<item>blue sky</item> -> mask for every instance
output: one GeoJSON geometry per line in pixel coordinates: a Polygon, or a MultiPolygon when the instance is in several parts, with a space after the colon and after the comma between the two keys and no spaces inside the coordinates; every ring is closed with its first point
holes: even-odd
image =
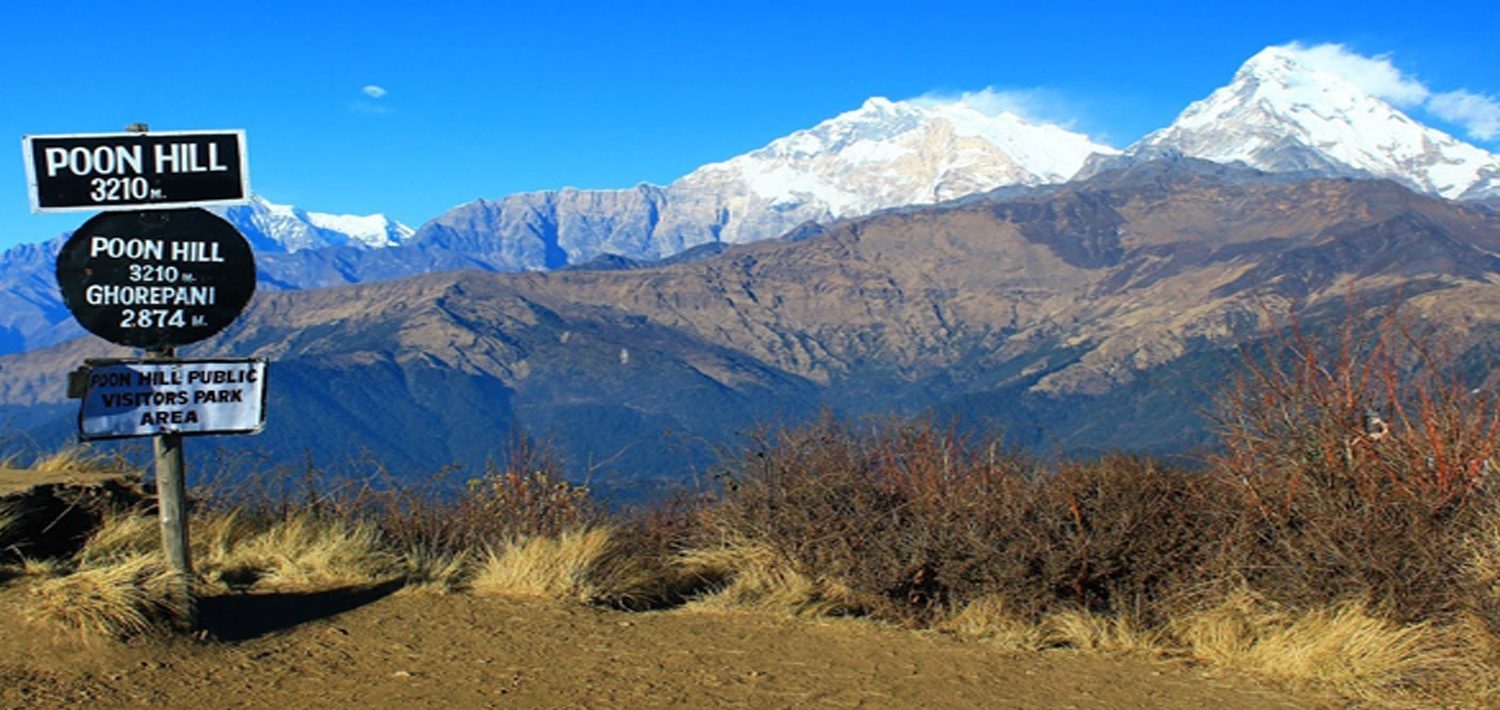
{"type": "MultiPolygon", "coordinates": [[[[0,13],[0,134],[55,133],[116,131],[137,120],[160,130],[243,128],[248,132],[252,187],[267,198],[326,212],[384,212],[415,226],[468,199],[567,186],[603,188],[667,182],[706,162],[722,160],[859,105],[870,95],[900,98],[992,88],[1036,97],[1035,112],[1120,147],[1171,121],[1183,107],[1227,82],[1240,63],[1268,44],[1335,42],[1363,55],[1381,55],[1435,92],[1464,90],[1485,97],[1500,97],[1500,14],[1494,3],[1257,3],[1231,8],[1208,3],[1070,4],[759,2],[506,3],[502,2],[131,2],[80,1],[7,3],[0,13]]],[[[0,246],[39,241],[81,223],[88,215],[30,215],[18,146],[8,168],[0,169],[0,246]]],[[[1465,135],[1465,126],[1417,116],[1495,152],[1500,142],[1465,135]]]]}

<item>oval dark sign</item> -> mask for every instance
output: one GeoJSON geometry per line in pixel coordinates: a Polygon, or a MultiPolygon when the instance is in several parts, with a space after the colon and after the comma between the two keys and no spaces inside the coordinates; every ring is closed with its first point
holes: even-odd
{"type": "Polygon", "coordinates": [[[232,323],[251,299],[257,283],[253,253],[246,239],[228,222],[201,208],[102,213],[84,223],[66,242],[58,256],[56,274],[65,304],[85,330],[119,345],[150,349],[189,344],[211,337],[232,323]]]}

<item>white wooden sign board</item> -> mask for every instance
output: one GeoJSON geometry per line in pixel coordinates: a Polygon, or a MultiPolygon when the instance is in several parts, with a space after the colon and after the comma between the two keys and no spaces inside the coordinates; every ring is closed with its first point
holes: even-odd
{"type": "Polygon", "coordinates": [[[176,361],[121,360],[96,363],[90,365],[79,420],[80,438],[85,440],[151,436],[162,434],[200,435],[207,434],[257,434],[265,423],[266,367],[265,360],[218,360],[176,361]]]}

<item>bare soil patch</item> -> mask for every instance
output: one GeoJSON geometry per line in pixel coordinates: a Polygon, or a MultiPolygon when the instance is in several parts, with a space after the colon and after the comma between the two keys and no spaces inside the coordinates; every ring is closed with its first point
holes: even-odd
{"type": "Polygon", "coordinates": [[[984,643],[853,620],[802,620],[754,614],[679,610],[635,614],[553,602],[410,593],[378,588],[303,595],[225,595],[204,603],[205,623],[217,636],[209,640],[146,638],[120,643],[64,635],[19,621],[26,591],[24,583],[0,590],[0,612],[17,621],[0,627],[0,706],[45,707],[76,704],[199,707],[391,706],[396,707],[622,707],[746,705],[757,707],[1065,707],[1244,708],[1340,706],[1332,697],[1290,694],[1265,687],[1245,677],[1173,663],[1065,650],[1011,654],[984,643]]]}

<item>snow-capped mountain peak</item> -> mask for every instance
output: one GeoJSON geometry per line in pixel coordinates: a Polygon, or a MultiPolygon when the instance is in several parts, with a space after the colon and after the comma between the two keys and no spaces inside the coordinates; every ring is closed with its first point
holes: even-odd
{"type": "Polygon", "coordinates": [[[853,216],[891,207],[940,202],[1005,186],[1062,182],[1073,176],[1092,153],[1117,154],[1117,150],[1055,125],[1033,123],[1009,112],[985,112],[964,102],[896,101],[874,96],[855,109],[770,142],[767,146],[722,162],[708,164],[673,183],[668,189],[677,202],[702,203],[713,199],[727,214],[719,238],[737,242],[775,236],[802,222],[853,216]]]}
{"type": "Polygon", "coordinates": [[[219,208],[217,212],[241,231],[257,250],[295,252],[307,249],[345,245],[371,249],[397,246],[413,235],[413,229],[382,214],[364,215],[338,215],[306,211],[298,207],[271,202],[256,194],[247,205],[219,208]]]}
{"type": "Polygon", "coordinates": [[[369,215],[338,215],[314,212],[307,212],[307,218],[312,224],[322,230],[347,235],[351,240],[371,248],[381,248],[399,245],[415,232],[411,227],[393,220],[380,213],[369,215]]]}
{"type": "Polygon", "coordinates": [[[1500,167],[1500,157],[1415,121],[1391,102],[1419,103],[1419,84],[1403,85],[1399,76],[1382,80],[1380,95],[1340,71],[1340,63],[1327,48],[1291,44],[1266,48],[1245,62],[1229,84],[1187,107],[1171,126],[1146,136],[1131,152],[1166,149],[1217,162],[1241,162],[1267,171],[1310,171],[1354,176],[1391,178],[1420,190],[1452,199],[1495,189],[1494,174],[1500,167]]]}

